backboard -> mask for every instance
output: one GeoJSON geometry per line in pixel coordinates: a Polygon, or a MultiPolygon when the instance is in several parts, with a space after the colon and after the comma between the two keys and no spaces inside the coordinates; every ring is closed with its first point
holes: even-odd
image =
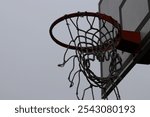
{"type": "MultiPolygon", "coordinates": [[[[115,85],[111,85],[111,83],[110,82],[107,86],[106,84],[106,92],[102,91],[102,98],[106,98],[112,91],[115,87],[116,84],[117,86],[120,82],[126,75],[134,66],[134,65],[138,63],[141,64],[149,64],[150,62],[146,60],[148,60],[149,59],[144,59],[144,56],[147,56],[147,58],[150,58],[150,54],[148,54],[148,52],[150,49],[149,44],[150,46],[150,1],[148,0],[100,0],[98,5],[100,14],[101,13],[103,13],[113,17],[115,19],[121,24],[123,30],[126,30],[140,32],[141,34],[141,38],[142,38],[140,51],[138,53],[134,54],[129,53],[117,50],[121,56],[123,65],[122,71],[119,74],[117,79],[114,81],[115,85]]],[[[104,63],[102,64],[103,68],[103,73],[102,75],[104,76],[108,74],[106,69],[108,69],[108,64],[106,63],[104,63]]]]}

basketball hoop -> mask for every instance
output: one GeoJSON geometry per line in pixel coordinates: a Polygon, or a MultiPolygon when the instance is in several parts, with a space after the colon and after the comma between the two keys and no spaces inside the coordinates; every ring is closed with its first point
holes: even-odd
{"type": "MultiPolygon", "coordinates": [[[[53,22],[50,28],[49,32],[52,39],[59,45],[67,49],[64,55],[63,62],[63,63],[58,65],[59,67],[63,67],[69,60],[73,59],[73,66],[69,74],[68,79],[70,82],[70,86],[71,88],[74,84],[74,80],[77,74],[78,74],[78,81],[76,91],[76,95],[78,99],[84,99],[87,90],[91,90],[92,97],[94,100],[94,92],[92,88],[97,87],[105,91],[105,87],[108,82],[110,83],[110,82],[114,85],[116,84],[113,81],[117,78],[119,73],[122,68],[122,60],[120,56],[117,51],[118,48],[125,50],[127,50],[120,45],[120,44],[128,42],[132,44],[132,42],[127,39],[123,37],[128,37],[128,33],[129,34],[133,35],[133,33],[128,31],[127,35],[126,32],[121,30],[121,27],[119,23],[114,19],[110,16],[104,15],[106,14],[87,12],[76,12],[78,13],[74,13],[66,15],[60,18],[53,22]],[[93,61],[104,62],[108,62],[109,60],[109,67],[108,71],[109,73],[107,77],[104,77],[96,75],[94,71],[91,68],[91,64],[93,61]],[[60,38],[55,37],[53,33],[54,29],[60,22],[64,22],[67,27],[69,34],[70,41],[66,43],[60,40],[61,36],[60,38]],[[84,75],[89,85],[88,87],[83,90],[83,92],[82,96],[79,96],[78,91],[79,93],[79,88],[81,76],[81,74],[84,75]],[[69,50],[69,49],[74,50],[75,54],[71,56],[66,59],[66,56],[69,50]],[[75,62],[78,61],[78,70],[73,73],[75,69],[75,62]],[[86,28],[84,27],[83,29],[83,23],[85,23],[86,21],[86,28]],[[71,28],[75,28],[72,32],[71,28]],[[79,22],[83,19],[82,23],[79,22]]],[[[119,92],[117,86],[115,86],[117,88],[114,90],[117,99],[121,99],[120,98],[119,92]]],[[[133,53],[136,49],[139,43],[134,43],[136,45],[135,47],[130,49],[129,51],[133,53]]],[[[138,35],[138,40],[140,35],[134,33],[136,36],[138,35]]],[[[107,97],[104,98],[107,99],[107,97]]]]}
{"type": "MultiPolygon", "coordinates": [[[[103,24],[108,23],[112,25],[114,29],[107,32],[109,36],[110,32],[115,33],[117,32],[117,35],[116,33],[115,36],[114,38],[113,36],[112,40],[115,40],[114,43],[116,47],[119,43],[119,40],[121,27],[119,23],[111,17],[104,14],[88,12],[76,12],[78,13],[74,13],[66,15],[56,20],[51,26],[49,31],[50,35],[55,42],[59,45],[69,49],[79,50],[86,51],[86,52],[89,51],[89,52],[93,50],[93,49],[96,50],[99,48],[99,50],[103,50],[105,51],[109,49],[110,49],[112,48],[108,48],[109,43],[111,43],[111,39],[104,42],[103,43],[102,45],[95,46],[94,48],[92,47],[78,47],[74,45],[72,45],[66,44],[60,41],[53,35],[53,28],[58,24],[63,21],[66,21],[72,18],[78,18],[75,20],[78,21],[80,17],[81,18],[86,17],[87,21],[91,27],[91,29],[93,28],[91,23],[93,22],[89,22],[88,18],[91,17],[95,18],[93,20],[96,18],[99,18],[97,19],[102,20],[103,24]],[[115,31],[116,31],[116,32],[113,32],[115,31]]],[[[78,24],[75,24],[74,22],[75,28],[76,26],[77,31],[82,31],[86,33],[90,33],[87,31],[87,32],[83,30],[79,29],[78,24]]],[[[95,33],[98,33],[103,30],[100,29],[93,29],[97,32],[95,33]]],[[[71,40],[74,41],[78,38],[82,37],[84,38],[85,36],[78,35],[80,36],[76,38],[76,39],[71,40]]],[[[105,25],[101,28],[106,28],[104,29],[108,30],[106,26],[105,25]]],[[[104,37],[106,36],[102,33],[100,34],[104,37]]],[[[66,25],[70,26],[69,25],[68,22],[66,25]]],[[[79,22],[75,22],[77,23],[79,22]]],[[[96,36],[95,34],[94,36],[96,36]]]]}

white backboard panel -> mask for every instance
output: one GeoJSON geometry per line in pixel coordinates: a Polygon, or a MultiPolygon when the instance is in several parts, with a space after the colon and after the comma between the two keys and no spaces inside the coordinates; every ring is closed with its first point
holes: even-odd
{"type": "MultiPolygon", "coordinates": [[[[120,54],[123,61],[123,68],[118,78],[115,82],[118,84],[132,68],[135,64],[139,62],[140,64],[140,60],[144,55],[149,48],[148,43],[149,45],[150,37],[150,0],[100,0],[99,3],[99,12],[111,16],[118,21],[121,25],[123,30],[136,31],[141,33],[141,37],[142,39],[141,44],[141,48],[140,52],[134,55],[130,53],[119,51],[118,51],[120,54]]],[[[106,76],[108,75],[108,63],[104,63],[103,66],[103,75],[106,76]]],[[[101,96],[105,96],[104,97],[110,94],[114,87],[110,85],[111,86],[107,86],[107,89],[104,95],[101,96]]]]}

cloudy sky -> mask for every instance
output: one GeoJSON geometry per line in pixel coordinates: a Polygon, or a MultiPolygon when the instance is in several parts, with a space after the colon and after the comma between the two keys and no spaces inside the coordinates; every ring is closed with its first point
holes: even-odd
{"type": "MultiPolygon", "coordinates": [[[[69,83],[67,78],[69,71],[69,67],[61,68],[57,67],[57,64],[61,63],[65,49],[64,49],[53,42],[49,35],[49,28],[52,22],[59,17],[67,13],[81,11],[92,11],[97,12],[98,8],[98,0],[35,0],[0,0],[0,64],[0,99],[76,99],[75,92],[75,88],[69,88],[69,83]]],[[[146,92],[150,87],[149,78],[149,74],[150,66],[136,65],[131,71],[119,85],[120,92],[122,99],[150,99],[150,94],[146,92]]]]}

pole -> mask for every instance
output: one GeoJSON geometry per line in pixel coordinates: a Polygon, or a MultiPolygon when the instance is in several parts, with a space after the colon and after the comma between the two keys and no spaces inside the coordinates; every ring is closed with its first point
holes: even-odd
{"type": "MultiPolygon", "coordinates": [[[[103,62],[100,62],[100,77],[103,78],[103,62]]],[[[98,4],[98,12],[101,13],[101,5],[103,1],[104,0],[100,0],[98,4]]],[[[101,90],[101,100],[102,98],[103,92],[104,92],[102,88],[101,90]]],[[[99,27],[101,30],[101,19],[99,22],[99,27]]],[[[99,33],[99,38],[101,38],[101,33],[99,33]]]]}

